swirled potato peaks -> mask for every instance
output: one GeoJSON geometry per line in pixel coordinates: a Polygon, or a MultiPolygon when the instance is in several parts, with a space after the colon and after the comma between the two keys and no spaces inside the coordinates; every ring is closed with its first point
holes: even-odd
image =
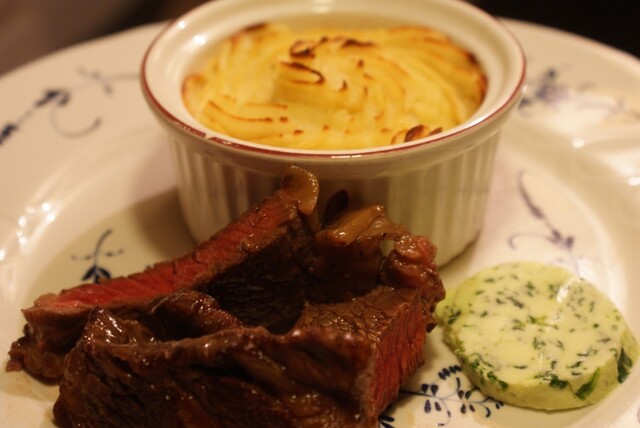
{"type": "Polygon", "coordinates": [[[487,82],[480,66],[472,54],[454,43],[444,33],[424,27],[406,26],[365,29],[358,28],[342,29],[327,28],[296,31],[283,24],[262,24],[242,30],[224,41],[203,69],[186,77],[183,83],[183,100],[190,113],[206,127],[223,134],[251,142],[296,149],[327,150],[362,149],[408,142],[449,129],[467,120],[481,104],[485,94],[487,82]]]}

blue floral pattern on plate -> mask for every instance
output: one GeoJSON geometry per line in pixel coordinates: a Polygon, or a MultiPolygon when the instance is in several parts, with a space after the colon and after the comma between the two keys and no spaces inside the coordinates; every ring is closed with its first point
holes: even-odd
{"type": "Polygon", "coordinates": [[[84,282],[90,280],[96,283],[103,279],[107,279],[111,278],[110,270],[105,267],[100,261],[102,256],[107,257],[113,257],[118,256],[124,253],[124,249],[102,251],[106,240],[112,233],[112,229],[107,229],[99,238],[92,253],[82,256],[72,255],[71,258],[76,261],[90,261],[91,265],[90,266],[81,277],[81,281],[84,282]]]}
{"type": "Polygon", "coordinates": [[[74,87],[44,89],[40,98],[34,101],[31,107],[17,118],[9,123],[5,123],[0,131],[0,146],[7,142],[10,138],[24,126],[33,115],[49,107],[49,111],[52,128],[55,132],[65,137],[72,138],[82,137],[98,128],[102,123],[102,119],[98,116],[94,118],[92,122],[80,126],[76,129],[70,129],[62,125],[58,119],[58,111],[72,102],[74,94],[87,89],[96,85],[100,87],[104,96],[111,96],[115,90],[115,84],[123,80],[129,81],[138,79],[137,73],[122,73],[111,75],[106,75],[96,70],[90,71],[80,67],[78,74],[85,80],[74,87]]]}

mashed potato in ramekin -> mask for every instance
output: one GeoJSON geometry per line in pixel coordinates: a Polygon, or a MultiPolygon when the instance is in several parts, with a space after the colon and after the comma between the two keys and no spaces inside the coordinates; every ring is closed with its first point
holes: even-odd
{"type": "Polygon", "coordinates": [[[464,122],[477,110],[486,93],[486,79],[480,66],[473,55],[451,41],[447,35],[429,28],[414,26],[368,29],[318,29],[295,31],[283,24],[263,24],[248,28],[223,41],[207,66],[197,73],[189,75],[183,83],[182,98],[189,112],[206,127],[232,137],[273,146],[317,150],[334,150],[370,148],[412,141],[449,129],[464,122]]]}

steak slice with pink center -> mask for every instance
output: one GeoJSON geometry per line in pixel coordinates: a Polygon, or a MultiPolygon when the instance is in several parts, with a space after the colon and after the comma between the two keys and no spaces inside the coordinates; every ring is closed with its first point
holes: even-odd
{"type": "Polygon", "coordinates": [[[12,344],[7,370],[24,370],[35,376],[52,380],[58,379],[62,373],[64,355],[73,347],[81,333],[88,315],[96,307],[107,309],[121,317],[136,319],[138,311],[152,299],[183,289],[199,290],[218,298],[222,307],[246,323],[277,329],[289,327],[295,321],[304,303],[305,266],[310,262],[313,236],[304,214],[299,209],[299,205],[310,205],[305,199],[315,200],[317,193],[303,194],[316,178],[298,169],[290,168],[284,175],[282,188],[197,247],[190,253],[171,261],[159,263],[139,273],[107,280],[97,284],[85,284],[53,294],[43,295],[35,301],[32,307],[22,310],[27,323],[24,328],[24,336],[12,344]]]}

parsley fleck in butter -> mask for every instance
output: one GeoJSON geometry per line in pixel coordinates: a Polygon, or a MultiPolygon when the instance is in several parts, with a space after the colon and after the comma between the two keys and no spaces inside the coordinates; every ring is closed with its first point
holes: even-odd
{"type": "Polygon", "coordinates": [[[602,399],[629,375],[632,366],[638,355],[638,345],[620,313],[609,299],[586,281],[561,268],[532,262],[505,263],[480,272],[446,294],[447,298],[437,306],[436,315],[444,331],[445,340],[461,360],[464,371],[484,394],[513,405],[550,410],[568,409],[590,405],[602,399]]]}

